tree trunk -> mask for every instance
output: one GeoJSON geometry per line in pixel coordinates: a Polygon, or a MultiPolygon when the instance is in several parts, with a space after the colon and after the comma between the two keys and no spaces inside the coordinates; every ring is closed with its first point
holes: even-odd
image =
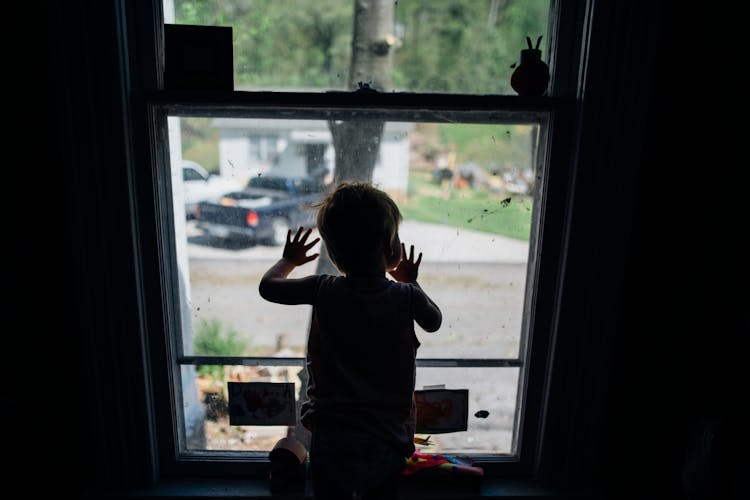
{"type": "MultiPolygon", "coordinates": [[[[394,2],[390,0],[354,0],[354,22],[352,38],[352,50],[349,77],[349,89],[354,91],[362,88],[366,84],[375,91],[384,92],[392,90],[392,72],[393,50],[396,45],[396,39],[392,32],[394,24],[394,2]]],[[[371,181],[374,168],[378,157],[384,125],[383,121],[363,120],[350,120],[346,121],[329,121],[328,125],[331,132],[335,154],[334,171],[334,185],[346,180],[371,181]]],[[[324,244],[316,267],[319,273],[338,273],[330,262],[324,244]]]]}
{"type": "MultiPolygon", "coordinates": [[[[354,0],[354,26],[352,38],[352,52],[349,76],[349,89],[354,91],[366,85],[378,92],[390,92],[392,88],[392,54],[397,42],[393,34],[394,18],[394,0],[354,0]]],[[[382,135],[385,123],[381,121],[365,120],[349,120],[347,121],[329,121],[328,125],[331,132],[335,154],[334,173],[334,185],[344,180],[371,181],[374,168],[378,157],[382,135]]],[[[320,274],[340,274],[331,262],[324,244],[321,245],[316,272],[320,274]]],[[[310,434],[300,423],[298,410],[298,421],[293,433],[309,450],[310,434]]],[[[302,384],[298,406],[306,397],[308,376],[306,368],[300,374],[302,384]]],[[[316,323],[310,320],[309,330],[316,328],[316,323]]]]}
{"type": "MultiPolygon", "coordinates": [[[[392,78],[393,50],[396,45],[396,39],[392,32],[394,24],[394,2],[390,0],[354,0],[354,23],[352,41],[352,50],[349,77],[349,89],[354,91],[366,85],[379,92],[388,92],[392,90],[392,78]]],[[[335,153],[335,161],[334,184],[345,180],[354,180],[371,181],[373,171],[379,152],[384,123],[367,120],[352,120],[348,121],[329,122],[335,153]]]]}
{"type": "Polygon", "coordinates": [[[332,134],[335,153],[335,166],[334,179],[335,185],[344,180],[371,181],[373,172],[378,155],[384,126],[384,122],[369,120],[351,120],[338,122],[328,122],[332,134]]]}
{"type": "Polygon", "coordinates": [[[349,90],[357,90],[359,82],[369,84],[371,88],[381,92],[390,92],[393,86],[391,74],[392,70],[393,50],[397,40],[393,34],[394,20],[394,2],[390,0],[354,0],[354,23],[349,81],[349,90]]]}

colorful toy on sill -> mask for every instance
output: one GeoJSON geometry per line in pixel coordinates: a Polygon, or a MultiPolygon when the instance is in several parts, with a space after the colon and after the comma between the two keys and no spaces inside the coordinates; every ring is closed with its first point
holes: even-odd
{"type": "Polygon", "coordinates": [[[403,479],[408,483],[416,484],[423,488],[438,488],[443,492],[457,487],[463,490],[478,490],[483,480],[484,470],[480,467],[475,466],[469,457],[415,451],[406,461],[406,466],[402,473],[403,479]]]}
{"type": "Polygon", "coordinates": [[[542,54],[539,48],[542,36],[538,37],[535,48],[529,36],[526,37],[528,48],[521,50],[520,63],[515,69],[511,76],[511,87],[521,96],[543,96],[546,92],[550,77],[548,65],[540,59],[542,54]]]}

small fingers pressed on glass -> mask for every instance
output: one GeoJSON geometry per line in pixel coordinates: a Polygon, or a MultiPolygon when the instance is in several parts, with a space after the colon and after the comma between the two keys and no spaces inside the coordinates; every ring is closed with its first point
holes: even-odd
{"type": "MultiPolygon", "coordinates": [[[[306,251],[314,246],[321,238],[317,237],[309,243],[306,243],[308,239],[312,232],[312,228],[308,228],[304,233],[299,241],[299,243],[303,245],[306,251]]],[[[297,234],[299,235],[304,228],[301,225],[297,234]]]]}
{"type": "Polygon", "coordinates": [[[317,237],[314,239],[309,243],[304,246],[305,251],[306,251],[310,249],[317,244],[320,240],[320,239],[321,238],[317,237]]]}
{"type": "Polygon", "coordinates": [[[402,261],[413,262],[414,256],[414,245],[410,245],[410,253],[407,253],[405,244],[402,241],[401,245],[402,251],[402,261]]]}

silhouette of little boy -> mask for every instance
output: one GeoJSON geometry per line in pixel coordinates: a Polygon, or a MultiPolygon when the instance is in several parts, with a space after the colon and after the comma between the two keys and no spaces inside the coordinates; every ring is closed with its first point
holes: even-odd
{"type": "Polygon", "coordinates": [[[350,181],[341,183],[318,204],[317,226],[331,260],[343,276],[317,274],[296,279],[287,278],[293,269],[317,258],[319,253],[307,254],[320,238],[307,242],[312,230],[299,227],[294,236],[289,230],[282,257],[264,274],[259,286],[260,296],[269,301],[287,305],[308,304],[313,306],[312,326],[308,340],[307,366],[309,378],[306,400],[301,407],[301,422],[311,433],[310,462],[315,498],[351,498],[354,492],[362,498],[397,498],[400,476],[406,460],[414,452],[415,412],[414,398],[416,353],[420,343],[415,334],[414,322],[429,333],[438,330],[442,321],[442,312],[416,282],[422,253],[415,260],[413,244],[408,255],[397,233],[402,216],[396,204],[387,194],[368,183],[350,181]]]}

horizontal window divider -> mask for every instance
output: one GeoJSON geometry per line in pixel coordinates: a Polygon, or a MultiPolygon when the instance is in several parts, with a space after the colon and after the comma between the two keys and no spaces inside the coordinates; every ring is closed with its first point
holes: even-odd
{"type": "Polygon", "coordinates": [[[461,358],[419,358],[415,361],[418,367],[444,367],[448,368],[453,367],[523,367],[523,361],[519,359],[483,359],[461,358]]]}
{"type": "Polygon", "coordinates": [[[149,93],[145,96],[150,102],[167,104],[174,103],[199,104],[208,103],[247,104],[258,103],[275,107],[286,103],[297,104],[326,106],[337,103],[348,105],[372,105],[378,107],[394,105],[401,105],[410,107],[439,102],[442,107],[447,104],[451,106],[464,105],[473,106],[477,104],[486,103],[496,107],[523,109],[537,109],[541,107],[548,107],[565,99],[559,97],[543,96],[521,96],[509,94],[465,94],[418,92],[372,92],[328,91],[312,92],[231,90],[233,91],[193,91],[162,90],[149,93]]]}
{"type": "Polygon", "coordinates": [[[177,359],[178,363],[184,365],[233,365],[256,366],[305,366],[305,358],[301,357],[254,357],[232,356],[184,356],[177,359]]]}
{"type": "MultiPolygon", "coordinates": [[[[190,116],[230,117],[251,109],[262,117],[262,111],[267,110],[270,118],[283,118],[288,117],[320,119],[322,112],[333,113],[330,119],[347,119],[346,115],[336,116],[337,111],[351,113],[355,111],[367,113],[367,118],[381,118],[388,121],[394,112],[431,113],[437,110],[449,112],[487,112],[501,110],[511,116],[516,116],[519,122],[525,123],[524,112],[533,113],[552,111],[564,105],[565,100],[557,97],[537,96],[442,94],[407,93],[395,92],[387,93],[359,94],[355,92],[328,92],[312,93],[235,91],[231,92],[194,92],[160,91],[146,96],[149,104],[167,107],[171,113],[190,116]],[[376,116],[380,112],[382,117],[376,116]]],[[[436,121],[435,117],[431,115],[429,121],[436,121]]]]}
{"type": "MultiPolygon", "coordinates": [[[[178,363],[182,365],[233,365],[256,366],[305,366],[305,358],[299,357],[254,357],[232,356],[183,356],[178,359],[178,363]]],[[[507,359],[436,358],[417,358],[416,365],[421,367],[523,367],[523,361],[517,358],[507,359]]]]}

